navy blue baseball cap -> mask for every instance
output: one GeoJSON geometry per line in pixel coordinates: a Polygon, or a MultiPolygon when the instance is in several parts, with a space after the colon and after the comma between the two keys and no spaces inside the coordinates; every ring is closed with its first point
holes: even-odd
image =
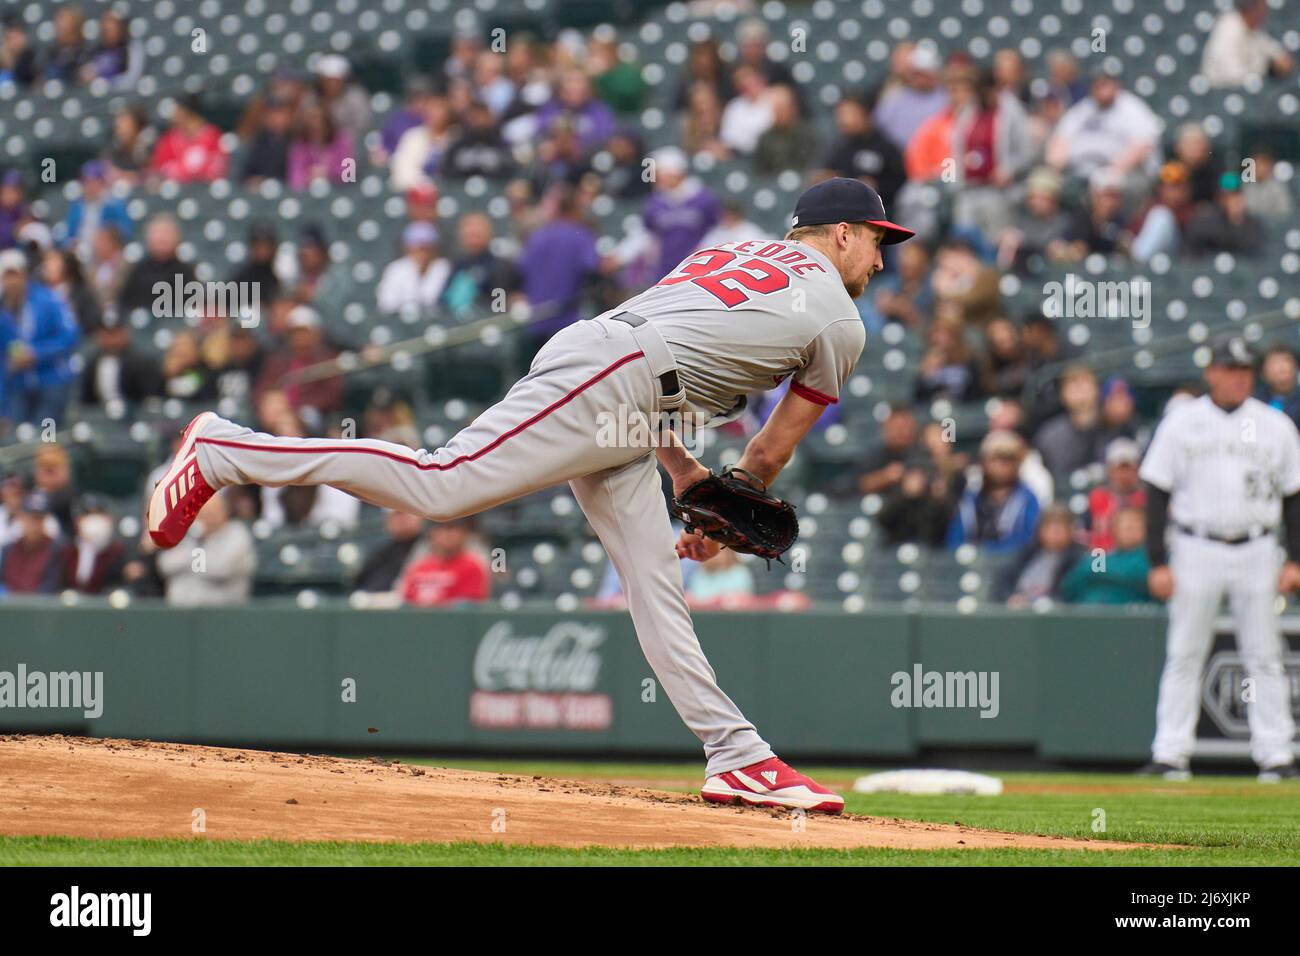
{"type": "Polygon", "coordinates": [[[883,202],[876,190],[861,180],[841,177],[836,177],[817,184],[806,190],[797,201],[791,223],[792,227],[840,223],[866,223],[886,230],[881,244],[895,244],[913,237],[916,232],[887,220],[883,202]]]}

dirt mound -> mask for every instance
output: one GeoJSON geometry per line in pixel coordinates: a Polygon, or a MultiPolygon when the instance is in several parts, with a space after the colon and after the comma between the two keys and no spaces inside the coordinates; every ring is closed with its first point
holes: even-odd
{"type": "Polygon", "coordinates": [[[490,841],[575,847],[589,845],[644,848],[667,846],[973,848],[1127,849],[1135,845],[1016,834],[852,815],[837,818],[713,805],[695,796],[605,784],[405,765],[399,763],[137,741],[56,736],[0,736],[0,833],[11,835],[62,835],[97,838],[204,836],[217,839],[249,839],[428,842],[490,841]]]}

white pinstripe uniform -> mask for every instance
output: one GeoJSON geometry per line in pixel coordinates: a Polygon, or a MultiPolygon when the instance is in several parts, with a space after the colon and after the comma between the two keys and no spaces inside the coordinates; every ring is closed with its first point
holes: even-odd
{"type": "Polygon", "coordinates": [[[1142,479],[1170,493],[1171,546],[1169,555],[1175,590],[1170,600],[1166,659],[1160,683],[1153,760],[1185,769],[1193,751],[1202,669],[1212,641],[1214,621],[1226,595],[1237,627],[1237,641],[1255,700],[1247,703],[1252,758],[1262,767],[1291,764],[1294,729],[1290,689],[1285,679],[1275,603],[1281,551],[1274,533],[1281,520],[1281,500],[1300,491],[1300,435],[1287,415],[1253,398],[1229,413],[1205,396],[1177,405],[1160,423],[1140,469],[1142,479]]]}
{"type": "Polygon", "coordinates": [[[819,252],[800,242],[727,243],[692,255],[659,284],[605,315],[575,324],[556,334],[539,352],[528,374],[500,401],[436,451],[426,451],[375,440],[290,439],[259,433],[219,418],[204,424],[196,439],[199,468],[209,485],[331,485],[372,503],[441,520],[466,516],[563,481],[568,483],[619,573],[643,652],[681,717],[704,744],[710,775],[745,767],[772,756],[772,750],[719,687],[693,631],[652,446],[627,447],[600,441],[603,419],[622,410],[655,419],[662,409],[680,407],[716,422],[738,414],[747,393],[767,390],[789,375],[792,390],[821,405],[835,401],[865,342],[863,326],[834,266],[819,252]],[[665,395],[665,373],[676,373],[682,389],[665,395]]]}

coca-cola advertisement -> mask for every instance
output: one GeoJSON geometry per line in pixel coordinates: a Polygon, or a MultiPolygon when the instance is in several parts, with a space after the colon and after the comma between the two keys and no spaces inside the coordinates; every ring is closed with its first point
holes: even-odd
{"type": "Polygon", "coordinates": [[[600,648],[607,636],[601,626],[569,620],[557,622],[541,635],[516,634],[513,621],[503,620],[492,625],[481,638],[473,660],[474,691],[470,700],[470,719],[473,726],[486,729],[603,730],[612,724],[612,701],[608,694],[596,692],[601,666],[600,648]]]}

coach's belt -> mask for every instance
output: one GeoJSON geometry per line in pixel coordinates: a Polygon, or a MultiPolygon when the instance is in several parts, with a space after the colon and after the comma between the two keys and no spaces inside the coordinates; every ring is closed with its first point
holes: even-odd
{"type": "Polygon", "coordinates": [[[657,378],[660,386],[659,410],[674,410],[682,406],[685,400],[685,391],[681,384],[674,357],[658,331],[646,318],[632,312],[620,312],[607,318],[629,325],[649,364],[652,375],[657,378]]]}
{"type": "Polygon", "coordinates": [[[1256,527],[1243,534],[1230,536],[1217,534],[1177,523],[1174,527],[1181,533],[1215,542],[1234,546],[1244,544],[1275,533],[1273,528],[1256,527]]]}

